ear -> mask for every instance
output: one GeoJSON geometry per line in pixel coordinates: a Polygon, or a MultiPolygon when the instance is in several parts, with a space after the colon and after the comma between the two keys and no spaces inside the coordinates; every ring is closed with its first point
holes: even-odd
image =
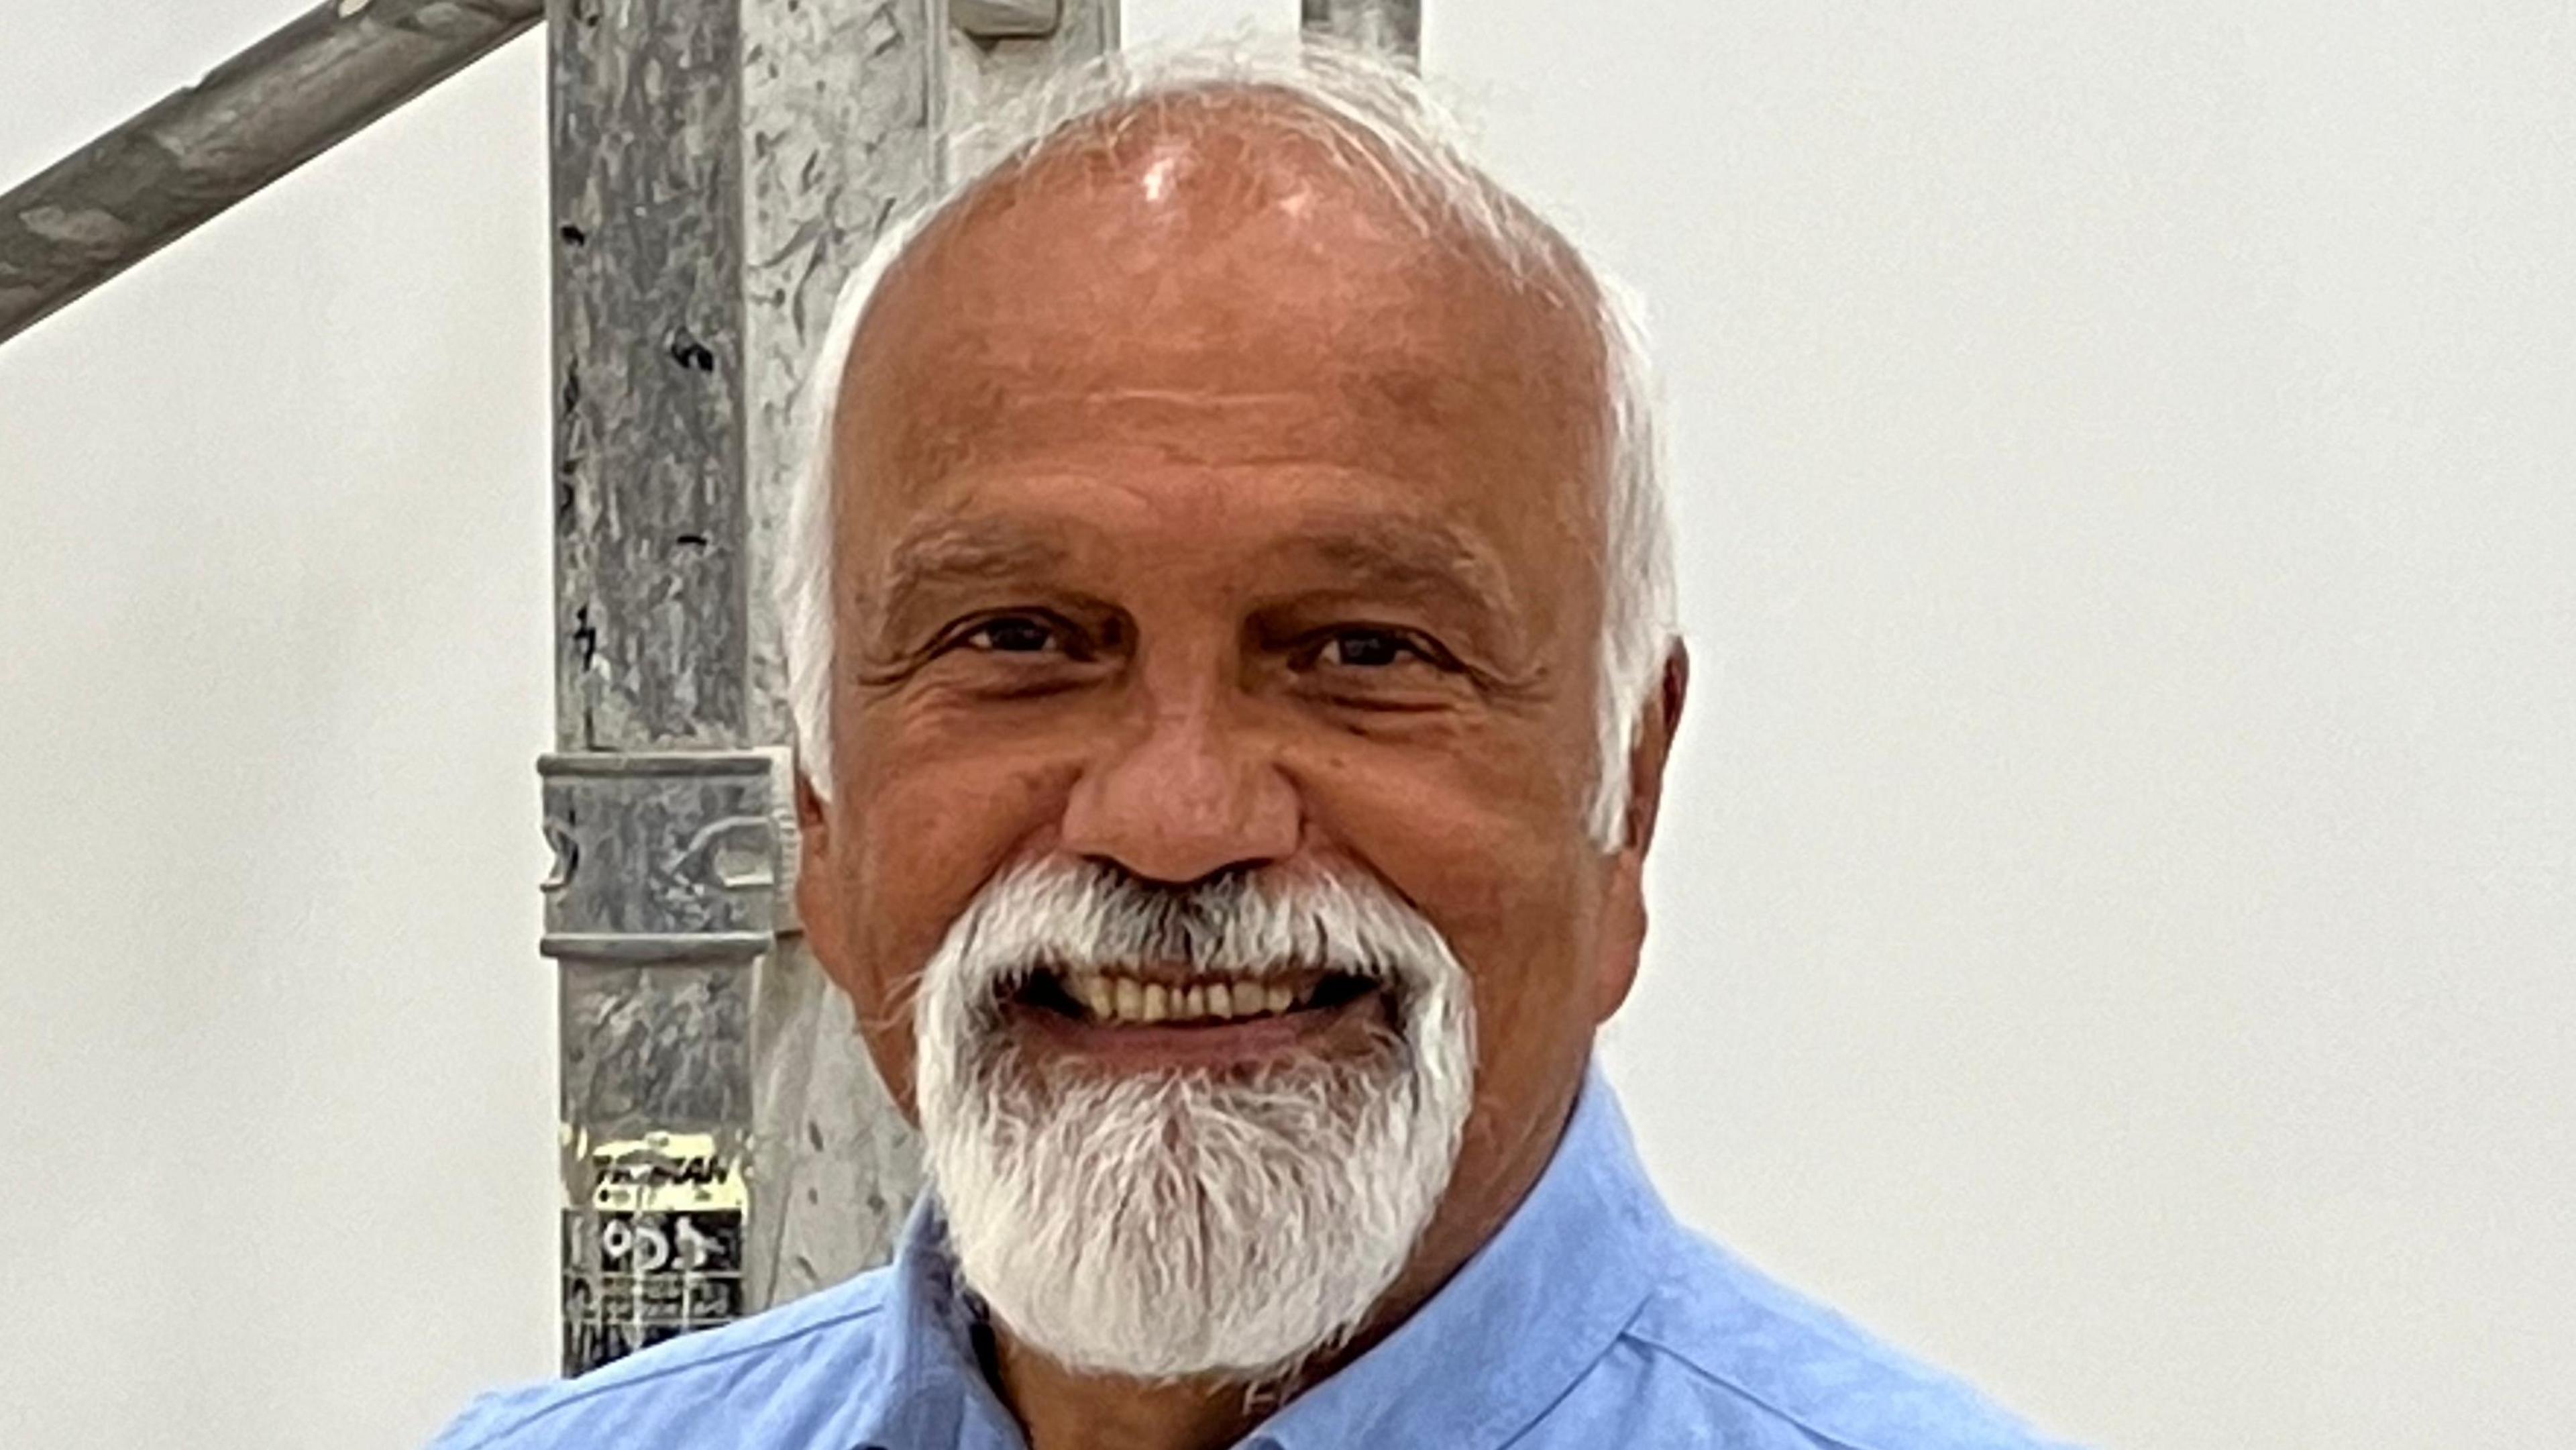
{"type": "Polygon", "coordinates": [[[825,805],[801,763],[793,771],[795,808],[801,839],[809,846],[826,832],[825,805]]]}
{"type": "Polygon", "coordinates": [[[837,905],[830,883],[833,878],[829,865],[832,852],[828,803],[823,800],[800,763],[794,771],[794,801],[798,832],[798,858],[795,882],[797,914],[809,942],[837,940],[831,913],[837,905]]]}
{"type": "Polygon", "coordinates": [[[1633,987],[1648,923],[1643,887],[1645,862],[1659,816],[1666,767],[1688,693],[1689,663],[1686,647],[1676,638],[1668,654],[1657,688],[1642,711],[1630,749],[1623,840],[1607,861],[1600,966],[1595,982],[1594,1021],[1604,1022],[1618,1010],[1633,987]]]}

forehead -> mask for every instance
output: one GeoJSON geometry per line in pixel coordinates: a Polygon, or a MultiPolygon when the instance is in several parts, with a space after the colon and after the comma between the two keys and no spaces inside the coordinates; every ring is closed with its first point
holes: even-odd
{"type": "Polygon", "coordinates": [[[987,186],[937,220],[887,276],[860,332],[836,415],[844,517],[870,521],[845,533],[845,556],[898,532],[903,516],[950,507],[980,479],[1035,469],[1206,470],[1259,483],[1265,467],[1335,470],[1381,486],[1392,509],[1450,517],[1521,568],[1558,572],[1595,553],[1604,446],[1600,346],[1567,278],[1517,279],[1485,242],[1433,225],[1374,181],[1363,151],[1278,104],[1242,96],[1129,117],[1054,142],[1024,169],[987,186]]]}

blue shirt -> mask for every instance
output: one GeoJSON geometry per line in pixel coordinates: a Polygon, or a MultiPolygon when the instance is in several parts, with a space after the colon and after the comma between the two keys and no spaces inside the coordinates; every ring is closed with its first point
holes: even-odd
{"type": "MultiPolygon", "coordinates": [[[[1588,1081],[1550,1167],[1500,1231],[1421,1309],[1368,1352],[1261,1423],[1240,1450],[1564,1450],[1680,1446],[1765,1450],[2020,1450],[2044,1443],[1962,1383],[1917,1364],[1676,1223],[1647,1181],[1612,1093],[1596,1072],[1588,1081]]],[[[747,1320],[665,1343],[577,1379],[484,1396],[431,1449],[437,1450],[1024,1450],[1019,1431],[978,1370],[935,1205],[917,1206],[892,1265],[747,1320]]]]}

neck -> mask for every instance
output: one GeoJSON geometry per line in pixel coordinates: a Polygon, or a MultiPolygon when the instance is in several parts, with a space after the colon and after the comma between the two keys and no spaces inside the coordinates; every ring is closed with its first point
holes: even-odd
{"type": "Polygon", "coordinates": [[[1222,1450],[1241,1441],[1259,1421],[1304,1385],[1297,1384],[1253,1397],[1242,1384],[1208,1379],[1158,1383],[1074,1373],[999,1332],[987,1372],[1021,1424],[1029,1450],[1222,1450]]]}

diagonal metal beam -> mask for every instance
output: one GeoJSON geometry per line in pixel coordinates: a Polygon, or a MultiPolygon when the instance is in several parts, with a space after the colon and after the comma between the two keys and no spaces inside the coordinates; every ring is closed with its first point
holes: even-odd
{"type": "Polygon", "coordinates": [[[357,131],[539,21],[544,0],[327,0],[207,74],[0,197],[0,341],[6,340],[357,131]]]}

